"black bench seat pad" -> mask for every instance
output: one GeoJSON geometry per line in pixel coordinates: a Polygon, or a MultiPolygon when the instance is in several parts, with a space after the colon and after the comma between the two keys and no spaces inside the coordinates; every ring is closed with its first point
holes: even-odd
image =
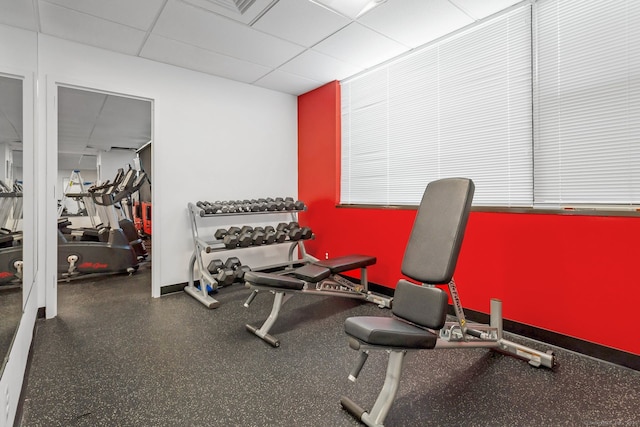
{"type": "Polygon", "coordinates": [[[331,273],[335,274],[359,268],[367,267],[376,263],[376,257],[364,255],[348,255],[326,260],[321,260],[314,263],[316,265],[331,269],[331,273]]]}
{"type": "Polygon", "coordinates": [[[312,264],[308,264],[296,269],[292,273],[294,276],[304,281],[316,283],[327,278],[331,275],[331,271],[328,268],[312,264]]]}
{"type": "Polygon", "coordinates": [[[243,275],[245,281],[255,285],[260,285],[283,289],[298,290],[302,290],[304,286],[305,282],[296,278],[290,276],[256,272],[247,272],[243,275]]]}
{"type": "Polygon", "coordinates": [[[431,349],[435,347],[438,336],[430,331],[422,329],[408,323],[392,317],[361,316],[357,317],[350,317],[345,322],[345,332],[349,335],[367,344],[392,347],[414,349],[431,349]]]}

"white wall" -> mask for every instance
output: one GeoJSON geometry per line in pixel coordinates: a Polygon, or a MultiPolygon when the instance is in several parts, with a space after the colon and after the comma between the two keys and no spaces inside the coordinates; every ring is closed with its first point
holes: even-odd
{"type": "Polygon", "coordinates": [[[37,296],[38,288],[37,283],[43,280],[37,265],[43,258],[44,242],[37,241],[40,229],[35,212],[40,208],[36,202],[44,174],[39,174],[40,157],[36,157],[34,150],[34,97],[35,89],[34,78],[37,68],[37,39],[35,33],[0,25],[0,72],[18,75],[23,78],[23,91],[25,95],[23,109],[23,137],[24,159],[25,188],[24,205],[24,249],[25,273],[23,287],[23,314],[4,371],[0,380],[0,426],[12,426],[16,412],[37,312],[37,296]]]}
{"type": "MultiPolygon", "coordinates": [[[[138,58],[127,56],[40,35],[39,40],[39,80],[47,82],[47,100],[38,99],[49,118],[55,105],[51,100],[56,94],[54,82],[64,83],[150,99],[154,101],[153,166],[153,278],[155,295],[159,295],[161,286],[185,282],[191,249],[191,239],[186,207],[188,202],[203,199],[254,198],[280,194],[297,196],[297,97],[138,58]]],[[[51,277],[55,268],[55,257],[51,255],[47,277],[51,277]]],[[[51,152],[46,166],[52,169],[56,160],[51,152]]],[[[54,139],[56,134],[49,125],[47,139],[54,139]]],[[[48,283],[47,290],[53,291],[53,283],[48,283]]],[[[42,137],[39,142],[42,146],[47,144],[42,137]]],[[[47,296],[47,316],[50,305],[47,296]]],[[[54,222],[50,219],[49,229],[54,222]]]]}
{"type": "MultiPolygon", "coordinates": [[[[188,202],[203,199],[253,198],[280,195],[297,196],[297,99],[293,96],[146,60],[114,53],[0,25],[0,71],[25,70],[31,74],[28,101],[25,106],[25,135],[25,191],[32,191],[33,198],[25,197],[25,239],[32,239],[35,247],[24,259],[32,258],[34,272],[25,271],[27,281],[36,284],[36,289],[25,293],[25,310],[5,372],[0,381],[0,426],[10,425],[15,415],[38,306],[46,308],[47,317],[57,314],[56,285],[56,252],[57,122],[57,83],[151,99],[154,105],[153,156],[153,294],[160,296],[160,286],[186,282],[187,267],[192,248],[186,207],[188,202]]],[[[252,250],[252,257],[263,261],[271,252],[252,250]]]]}

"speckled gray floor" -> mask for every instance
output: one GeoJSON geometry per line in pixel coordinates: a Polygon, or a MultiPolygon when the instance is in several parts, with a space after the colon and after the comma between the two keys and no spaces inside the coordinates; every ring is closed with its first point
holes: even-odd
{"type": "MultiPolygon", "coordinates": [[[[391,315],[387,310],[345,299],[296,295],[285,305],[272,333],[281,339],[281,348],[274,349],[245,330],[244,323],[261,324],[270,311],[272,297],[261,294],[247,310],[242,305],[250,291],[238,284],[221,290],[216,297],[223,304],[211,311],[182,292],[157,299],[150,298],[150,270],[143,267],[135,277],[114,277],[59,285],[59,316],[54,320],[38,320],[21,424],[25,426],[359,426],[339,405],[340,396],[346,394],[367,409],[371,407],[383,381],[387,358],[384,352],[372,353],[355,385],[346,380],[357,353],[349,348],[341,326],[349,315],[391,315]]],[[[523,361],[480,349],[425,351],[408,355],[399,392],[384,425],[395,426],[640,426],[640,373],[555,349],[560,363],[555,371],[532,368],[523,361]]]]}

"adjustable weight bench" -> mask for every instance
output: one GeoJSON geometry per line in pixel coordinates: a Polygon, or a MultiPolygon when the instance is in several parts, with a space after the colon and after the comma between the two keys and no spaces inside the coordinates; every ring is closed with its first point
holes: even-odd
{"type": "Polygon", "coordinates": [[[282,305],[292,297],[294,293],[301,293],[328,296],[335,296],[359,299],[375,303],[381,307],[390,307],[391,298],[373,293],[368,290],[367,271],[368,266],[375,264],[377,258],[364,255],[349,255],[321,261],[315,261],[293,270],[286,271],[282,274],[251,272],[245,272],[244,279],[247,287],[251,288],[253,291],[243,306],[248,307],[260,290],[266,290],[274,293],[274,301],[271,313],[260,328],[246,324],[247,329],[274,347],[279,347],[280,341],[268,333],[277,319],[282,305]],[[360,283],[354,283],[338,274],[357,269],[360,269],[361,273],[360,283]]]}
{"type": "Polygon", "coordinates": [[[555,363],[553,352],[544,353],[506,340],[502,337],[501,301],[495,299],[491,301],[490,325],[471,324],[466,321],[453,277],[468,218],[475,186],[470,179],[450,178],[431,182],[425,190],[404,255],[401,270],[404,275],[423,284],[419,285],[400,279],[395,291],[392,308],[393,317],[378,317],[370,316],[350,317],[345,322],[345,331],[349,338],[350,347],[359,351],[357,362],[348,379],[355,382],[371,350],[384,350],[390,353],[384,384],[371,410],[367,412],[347,397],[342,397],[341,406],[367,426],[382,427],[398,389],[405,356],[408,351],[427,349],[472,347],[494,349],[526,360],[532,365],[552,368],[555,363]],[[445,291],[433,285],[447,283],[457,318],[456,322],[447,322],[448,297],[445,291]]]}

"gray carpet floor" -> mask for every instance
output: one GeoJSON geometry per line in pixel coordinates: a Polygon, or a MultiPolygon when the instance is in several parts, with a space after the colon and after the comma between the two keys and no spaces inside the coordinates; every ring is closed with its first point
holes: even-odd
{"type": "MultiPolygon", "coordinates": [[[[272,300],[270,293],[260,294],[248,309],[242,306],[250,291],[240,284],[219,290],[220,308],[209,310],[182,291],[155,299],[150,296],[150,266],[144,266],[134,276],[114,276],[59,284],[59,316],[51,320],[37,320],[31,365],[28,374],[22,412],[16,424],[23,426],[353,426],[360,425],[338,405],[342,394],[350,397],[366,409],[372,406],[383,382],[387,359],[386,352],[373,352],[355,384],[346,379],[358,353],[348,347],[342,324],[347,317],[357,315],[391,315],[389,310],[347,299],[296,294],[284,307],[271,333],[281,339],[281,346],[275,349],[245,330],[245,323],[260,325],[270,311],[272,300]]],[[[408,354],[398,394],[384,425],[393,426],[640,426],[640,373],[555,348],[559,364],[555,370],[533,368],[521,360],[482,349],[422,351],[408,354]]],[[[509,335],[510,339],[544,350],[551,347],[509,335]]]]}

